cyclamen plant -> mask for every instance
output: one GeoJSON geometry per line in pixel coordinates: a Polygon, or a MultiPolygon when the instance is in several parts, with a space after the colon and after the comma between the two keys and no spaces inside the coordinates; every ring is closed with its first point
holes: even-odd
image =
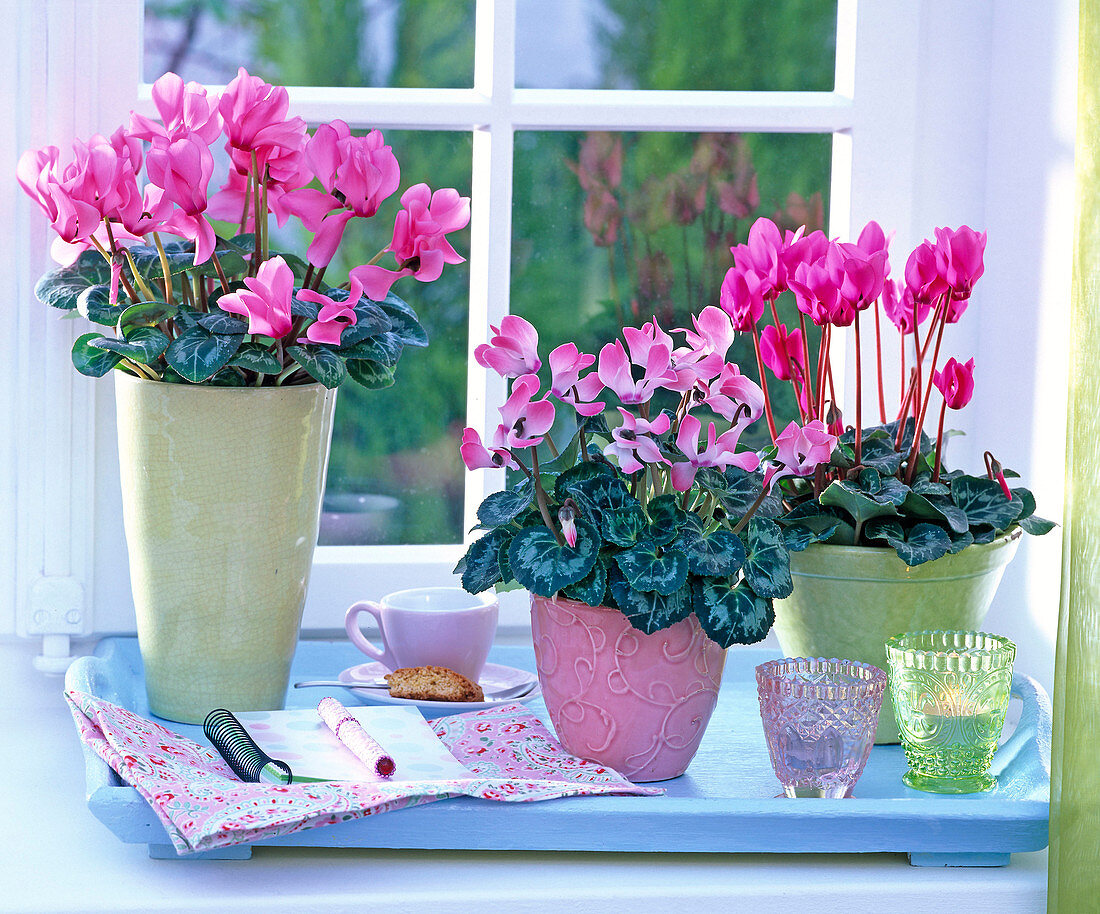
{"type": "Polygon", "coordinates": [[[935,229],[935,241],[924,240],[909,256],[902,281],[889,278],[888,238],[876,222],[869,222],[855,244],[830,240],[822,233],[782,232],[769,219],[759,219],[751,228],[747,243],[732,249],[736,265],[725,274],[720,301],[735,329],[752,334],[770,429],[775,436],[767,378],[792,383],[803,422],[824,421],[840,441],[832,456],[809,477],[794,480],[785,496],[785,511],[777,520],[787,531],[807,531],[831,544],[889,546],[912,567],[1019,530],[1043,535],[1055,525],[1035,515],[1035,498],[1026,488],[1010,488],[1005,477],[1015,476],[986,451],[986,474],[978,477],[944,467],[946,411],[963,409],[973,397],[974,360],[940,359],[945,328],[964,316],[974,285],[983,274],[986,235],[968,227],[935,229]],[[835,329],[853,327],[856,383],[854,425],[846,427],[835,397],[830,343],[835,329]],[[899,332],[901,359],[900,402],[896,413],[887,414],[882,371],[881,310],[899,332]],[[870,384],[861,353],[861,315],[873,309],[879,425],[863,428],[862,391],[870,384]],[[789,329],[779,321],[775,300],[788,288],[795,296],[801,326],[789,329]],[[935,389],[940,393],[936,439],[923,433],[935,389]],[[806,318],[822,331],[815,361],[810,360],[806,318]],[[915,353],[914,364],[906,371],[907,350],[915,353]],[[766,310],[773,323],[760,326],[766,310]]]}
{"type": "Polygon", "coordinates": [[[390,241],[370,262],[352,268],[348,282],[334,288],[323,282],[350,220],[371,218],[400,185],[400,164],[378,130],[356,137],[342,120],[320,125],[310,136],[301,117],[288,118],[289,98],[286,88],[270,85],[241,69],[219,98],[169,72],[156,81],[151,92],[161,121],[131,113],[130,127],[75,143],[73,161],[64,165],[55,145],[23,154],[18,165],[18,181],[46,214],[57,236],[51,253],[62,266],[44,275],[34,290],[41,301],[114,329],[114,337],[91,331],[79,337],[71,352],[76,369],[96,378],[115,368],[146,380],[224,386],[275,386],[319,382],[332,389],[349,378],[371,389],[390,386],[403,347],[429,344],[414,310],[389,290],[395,281],[408,274],[425,283],[438,279],[445,264],[463,262],[446,237],[469,224],[469,200],[453,189],[433,191],[419,183],[404,191],[390,241]],[[282,226],[294,215],[313,236],[304,259],[269,247],[269,214],[282,226]],[[210,146],[223,134],[230,163],[228,177],[216,193],[208,194],[215,163],[210,146]],[[240,228],[232,238],[218,237],[210,219],[231,222],[240,228]],[[396,262],[396,270],[378,264],[388,252],[396,262]],[[183,240],[162,242],[163,233],[183,240]]]}
{"type": "Polygon", "coordinates": [[[468,469],[504,467],[523,473],[522,482],[487,497],[478,509],[479,528],[489,531],[473,543],[456,569],[470,593],[517,582],[536,595],[562,595],[589,605],[619,608],[635,628],[651,634],[695,613],[705,633],[723,647],[762,640],[774,620],[772,600],[792,592],[788,550],[805,548],[818,537],[803,526],[784,532],[773,518],[782,510],[776,491],[782,479],[807,477],[829,458],[837,441],[820,420],[789,424],[766,454],[737,449],[743,432],[763,415],[765,400],[760,387],[725,358],[735,335],[728,316],[712,305],[693,317],[693,328],[675,331],[683,337],[681,346],[654,321],[623,331],[623,339],[604,345],[597,358],[566,342],[549,353],[550,388],[540,395],[538,336],[534,326],[518,316],[505,316],[490,343],[475,349],[477,362],[514,381],[498,426],[487,445],[473,428],[465,429],[460,453],[468,469]],[[568,444],[555,448],[549,437],[562,408],[576,430],[568,444]],[[610,430],[604,420],[605,394],[617,396],[622,423],[610,430]],[[675,410],[656,410],[653,398],[665,390],[680,400],[675,410]],[[540,464],[540,444],[558,456],[540,464]]]}

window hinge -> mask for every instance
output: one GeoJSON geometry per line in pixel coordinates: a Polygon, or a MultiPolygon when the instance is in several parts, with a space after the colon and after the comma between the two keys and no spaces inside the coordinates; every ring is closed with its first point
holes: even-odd
{"type": "Polygon", "coordinates": [[[33,665],[37,670],[47,673],[64,673],[73,659],[70,654],[70,638],[84,633],[89,620],[85,611],[85,588],[77,578],[58,576],[41,576],[31,586],[27,600],[20,610],[17,621],[17,634],[29,637],[42,637],[42,653],[34,658],[33,665]]]}

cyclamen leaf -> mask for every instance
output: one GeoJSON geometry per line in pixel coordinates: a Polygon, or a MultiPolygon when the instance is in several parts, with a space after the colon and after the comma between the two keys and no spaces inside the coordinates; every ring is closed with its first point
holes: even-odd
{"type": "Polygon", "coordinates": [[[150,300],[135,303],[125,308],[118,317],[117,330],[120,335],[124,336],[133,328],[144,326],[154,326],[177,315],[180,310],[177,305],[157,300],[150,300]]]}
{"type": "Polygon", "coordinates": [[[501,526],[509,523],[531,505],[534,498],[534,487],[530,480],[525,480],[518,485],[510,489],[493,493],[486,497],[477,510],[477,517],[482,524],[491,527],[501,526]]]}
{"type": "Polygon", "coordinates": [[[747,557],[742,570],[743,578],[757,595],[770,598],[783,598],[789,596],[793,590],[788,554],[780,527],[772,520],[753,517],[746,529],[747,557]]]}
{"type": "Polygon", "coordinates": [[[655,591],[642,592],[632,589],[619,570],[614,568],[609,571],[609,588],[618,607],[634,628],[648,634],[661,630],[687,617],[692,610],[689,588],[682,588],[671,594],[661,594],[655,591]]]}
{"type": "Polygon", "coordinates": [[[344,338],[348,336],[348,329],[342,333],[340,353],[346,359],[367,359],[391,367],[396,365],[402,353],[402,345],[392,333],[381,333],[357,343],[349,348],[345,343],[344,338]]]}
{"type": "Polygon", "coordinates": [[[1020,519],[1019,521],[1020,527],[1026,532],[1033,535],[1043,535],[1049,532],[1057,526],[1055,522],[1033,515],[1020,519]]]}
{"type": "Polygon", "coordinates": [[[816,531],[809,526],[799,523],[784,527],[783,532],[784,542],[788,551],[799,552],[803,551],[809,546],[815,543],[827,541],[837,528],[839,522],[835,521],[816,531]]]}
{"type": "Polygon", "coordinates": [[[655,591],[664,595],[672,594],[682,588],[687,582],[689,567],[687,556],[681,551],[671,548],[660,549],[653,541],[643,541],[632,548],[616,555],[615,560],[632,589],[640,591],[655,591]]]}
{"type": "Polygon", "coordinates": [[[248,329],[248,323],[221,310],[217,309],[204,314],[197,319],[197,324],[212,333],[221,334],[245,334],[248,329]]]}
{"type": "Polygon", "coordinates": [[[332,350],[319,346],[291,345],[284,349],[309,375],[329,389],[339,387],[348,376],[348,370],[343,359],[332,350]]]}
{"type": "Polygon", "coordinates": [[[948,534],[940,527],[927,523],[918,523],[906,532],[898,521],[888,518],[879,518],[869,523],[865,529],[866,536],[870,539],[882,539],[894,548],[899,557],[911,568],[939,558],[951,551],[952,541],[948,534]]]}
{"type": "Polygon", "coordinates": [[[961,476],[951,482],[952,501],[966,514],[971,526],[989,525],[999,532],[1010,526],[1023,511],[1024,505],[1022,499],[1007,500],[998,482],[990,479],[970,476],[961,476]]]}
{"type": "Polygon", "coordinates": [[[736,534],[724,529],[718,529],[706,535],[683,538],[676,543],[687,556],[690,572],[695,575],[718,577],[734,576],[741,568],[746,558],[745,547],[736,534]]]}
{"type": "Polygon", "coordinates": [[[528,591],[543,596],[549,596],[569,585],[584,580],[597,560],[600,542],[599,534],[593,526],[579,518],[576,522],[578,536],[576,548],[558,542],[553,533],[544,526],[525,527],[515,535],[508,549],[508,557],[513,575],[528,591]]]}
{"type": "Polygon", "coordinates": [[[94,378],[102,377],[122,360],[122,355],[91,346],[91,342],[105,338],[101,333],[91,332],[82,335],[75,341],[72,350],[72,359],[74,366],[79,373],[94,378]]]}
{"type": "Polygon", "coordinates": [[[393,368],[374,361],[362,359],[349,359],[346,364],[347,371],[352,380],[369,389],[382,389],[393,385],[395,381],[395,373],[393,368]]]}
{"type": "Polygon", "coordinates": [[[392,325],[391,329],[399,341],[405,345],[417,347],[426,347],[429,342],[427,334],[422,327],[414,310],[406,303],[391,292],[382,302],[377,303],[392,325]]]}
{"type": "Polygon", "coordinates": [[[758,642],[765,637],[773,625],[775,616],[771,601],[758,595],[743,581],[733,587],[727,579],[703,579],[693,589],[693,607],[703,629],[710,638],[724,648],[737,644],[750,644],[758,642]]]}
{"type": "Polygon", "coordinates": [[[157,360],[166,350],[170,341],[167,335],[155,327],[137,327],[130,331],[126,338],[121,340],[104,337],[91,341],[90,345],[96,348],[115,352],[127,358],[146,364],[157,360]]]}
{"type": "Polygon", "coordinates": [[[281,362],[264,345],[257,342],[244,342],[228,364],[232,367],[239,367],[265,374],[278,374],[283,370],[281,362]]]}
{"type": "Polygon", "coordinates": [[[902,505],[903,511],[912,517],[925,518],[941,523],[945,523],[954,533],[961,534],[969,529],[970,523],[966,514],[962,509],[948,501],[934,501],[930,498],[910,491],[902,505]]]}
{"type": "MultiPolygon", "coordinates": [[[[506,547],[511,539],[511,534],[506,530],[494,530],[472,543],[464,557],[460,562],[463,588],[471,593],[479,593],[488,589],[503,580],[498,557],[498,553],[502,546],[506,547]]],[[[456,574],[460,570],[456,567],[456,574]]]]}
{"type": "Polygon", "coordinates": [[[659,544],[670,542],[676,537],[680,527],[685,521],[689,514],[677,505],[677,497],[670,494],[659,496],[650,500],[646,507],[650,520],[649,535],[659,544]]]}
{"type": "Polygon", "coordinates": [[[89,250],[81,253],[73,264],[52,270],[40,277],[35,286],[34,293],[37,299],[45,305],[64,310],[73,310],[77,308],[79,296],[89,287],[110,282],[110,267],[98,252],[89,250]]]}
{"type": "Polygon", "coordinates": [[[863,491],[854,483],[847,481],[834,481],[822,492],[818,500],[821,505],[835,506],[843,510],[853,518],[857,525],[879,516],[892,516],[898,513],[893,504],[888,500],[879,500],[863,491]]]}
{"type": "MultiPolygon", "coordinates": [[[[356,323],[343,331],[341,335],[341,342],[343,346],[350,347],[373,336],[390,331],[393,325],[389,317],[378,305],[365,299],[361,299],[354,309],[356,316],[356,323]]],[[[329,296],[335,301],[344,301],[348,296],[345,290],[330,290],[329,296]],[[336,294],[341,293],[342,297],[336,294]]],[[[311,316],[315,318],[318,312],[314,311],[311,316]]]]}
{"type": "Polygon", "coordinates": [[[884,436],[885,437],[865,438],[862,443],[861,454],[862,464],[866,467],[874,468],[885,477],[893,477],[900,468],[905,455],[901,452],[895,451],[892,438],[884,436]]]}
{"type": "Polygon", "coordinates": [[[109,300],[110,286],[106,283],[89,287],[80,294],[77,301],[77,310],[80,315],[93,322],[101,325],[114,327],[126,307],[124,303],[111,304],[109,300]]]}
{"type": "Polygon", "coordinates": [[[199,383],[211,377],[229,362],[243,341],[243,335],[233,336],[224,336],[211,334],[201,327],[194,327],[183,332],[169,345],[165,356],[168,364],[182,376],[193,383],[199,383]]]}
{"type": "Polygon", "coordinates": [[[646,518],[639,505],[624,508],[607,510],[603,513],[601,521],[601,531],[605,539],[621,548],[629,548],[635,544],[648,524],[646,518]]]}
{"type": "Polygon", "coordinates": [[[565,587],[562,592],[566,597],[594,607],[602,605],[607,591],[607,570],[602,561],[597,561],[587,576],[579,582],[565,587]]]}

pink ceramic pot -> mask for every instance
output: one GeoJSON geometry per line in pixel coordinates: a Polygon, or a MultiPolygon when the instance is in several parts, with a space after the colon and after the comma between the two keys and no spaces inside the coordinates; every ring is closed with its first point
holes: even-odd
{"type": "Polygon", "coordinates": [[[695,755],[716,703],[726,652],[705,635],[694,615],[650,636],[635,629],[618,609],[591,606],[559,597],[554,599],[531,595],[532,627],[538,677],[553,726],[563,746],[572,754],[608,765],[635,782],[659,781],[682,775],[695,755]]]}

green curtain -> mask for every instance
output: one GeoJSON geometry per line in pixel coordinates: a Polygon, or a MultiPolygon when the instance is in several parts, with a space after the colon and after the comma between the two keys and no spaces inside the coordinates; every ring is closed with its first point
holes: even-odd
{"type": "Polygon", "coordinates": [[[1100,0],[1080,0],[1076,162],[1077,204],[1071,325],[1072,355],[1070,381],[1062,590],[1056,660],[1048,897],[1048,912],[1067,914],[1097,910],[1100,897],[1100,0]]]}

